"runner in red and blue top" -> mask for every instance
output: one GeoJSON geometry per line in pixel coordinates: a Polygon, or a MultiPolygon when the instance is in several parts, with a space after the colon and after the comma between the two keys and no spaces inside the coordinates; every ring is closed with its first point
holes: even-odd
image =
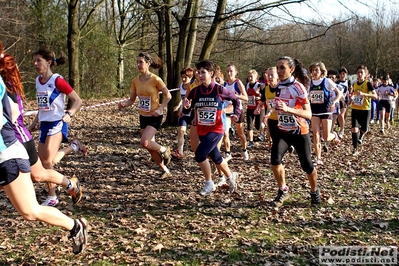
{"type": "Polygon", "coordinates": [[[246,117],[247,119],[247,128],[248,140],[249,142],[246,148],[250,148],[254,146],[253,139],[253,135],[254,128],[260,131],[264,113],[265,115],[265,109],[259,109],[259,113],[255,114],[255,111],[260,101],[261,97],[261,83],[257,81],[258,79],[258,74],[256,70],[250,70],[248,73],[248,82],[246,85],[246,90],[248,97],[246,117]]]}
{"type": "Polygon", "coordinates": [[[290,197],[289,190],[285,180],[285,170],[282,161],[284,155],[288,150],[292,144],[297,152],[302,169],[306,172],[310,185],[311,205],[320,205],[320,199],[319,190],[317,186],[317,172],[312,163],[311,156],[309,129],[307,119],[311,119],[311,110],[307,90],[303,84],[308,84],[309,79],[305,73],[305,70],[301,62],[295,59],[285,56],[277,60],[277,72],[280,81],[276,90],[276,96],[274,102],[274,107],[278,117],[277,129],[278,133],[273,140],[271,155],[272,170],[278,186],[278,193],[273,202],[275,207],[281,207],[284,201],[290,197]]]}
{"type": "Polygon", "coordinates": [[[212,81],[217,66],[211,61],[205,60],[196,64],[200,81],[203,83],[192,89],[184,101],[185,112],[194,111],[196,127],[200,142],[195,152],[195,159],[198,163],[205,177],[205,184],[200,194],[204,196],[212,193],[216,188],[211,176],[211,167],[206,157],[209,156],[215,164],[218,169],[227,177],[226,181],[229,187],[231,193],[235,191],[238,174],[230,171],[227,161],[222,156],[217,146],[222,137],[224,132],[223,117],[223,100],[230,100],[233,106],[234,112],[231,116],[232,121],[237,121],[241,113],[237,96],[222,86],[212,81]]]}

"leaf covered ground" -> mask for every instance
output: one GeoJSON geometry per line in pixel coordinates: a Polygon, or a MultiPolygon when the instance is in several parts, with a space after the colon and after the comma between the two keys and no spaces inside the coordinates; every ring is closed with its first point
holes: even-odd
{"type": "MultiPolygon", "coordinates": [[[[318,247],[322,245],[340,246],[387,245],[398,246],[399,235],[398,206],[399,176],[397,156],[399,152],[398,140],[399,127],[395,126],[382,135],[377,125],[371,125],[371,130],[360,150],[360,156],[352,157],[351,140],[348,125],[343,143],[322,154],[324,165],[318,167],[322,204],[321,208],[311,208],[308,183],[295,154],[285,156],[287,181],[292,193],[292,198],[276,211],[269,205],[278,191],[269,165],[270,153],[267,142],[256,142],[250,153],[251,160],[244,163],[241,157],[238,138],[232,138],[233,160],[229,163],[231,169],[240,173],[238,192],[230,195],[226,189],[220,189],[208,197],[199,196],[199,192],[203,185],[203,176],[193,157],[193,153],[188,151],[185,161],[173,160],[169,168],[173,174],[173,179],[160,179],[161,173],[157,166],[149,161],[149,154],[139,146],[140,133],[136,107],[119,111],[114,104],[82,112],[74,117],[69,137],[82,139],[89,149],[88,157],[71,154],[55,168],[66,176],[75,174],[80,178],[84,193],[82,204],[74,206],[65,190],[59,189],[60,204],[56,208],[73,217],[83,216],[90,222],[90,241],[85,252],[77,256],[73,255],[68,233],[61,229],[38,222],[27,222],[22,219],[8,202],[3,191],[0,191],[0,265],[233,265],[318,265],[318,247]]],[[[157,133],[157,140],[164,145],[176,146],[176,128],[167,128],[157,133]]],[[[45,184],[35,184],[38,202],[46,197],[45,184]]],[[[87,101],[85,106],[99,102],[87,101]]],[[[186,151],[189,146],[186,140],[186,151]]]]}

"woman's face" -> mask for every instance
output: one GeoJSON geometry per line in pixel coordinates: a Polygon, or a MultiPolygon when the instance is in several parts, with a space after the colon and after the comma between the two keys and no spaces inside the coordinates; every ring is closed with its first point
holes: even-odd
{"type": "Polygon", "coordinates": [[[233,81],[235,78],[237,74],[237,71],[235,67],[233,66],[229,66],[228,68],[227,66],[226,73],[227,78],[229,81],[233,81]]]}
{"type": "Polygon", "coordinates": [[[200,82],[206,86],[208,86],[211,82],[212,77],[213,73],[211,70],[210,72],[204,68],[200,68],[198,71],[199,78],[200,82]]]}
{"type": "Polygon", "coordinates": [[[277,73],[279,80],[284,81],[291,77],[292,74],[294,70],[294,67],[290,67],[287,60],[282,59],[277,61],[277,73]]]}
{"type": "Polygon", "coordinates": [[[316,66],[312,68],[311,74],[313,79],[316,80],[320,79],[321,77],[321,70],[319,66],[316,66]]]}
{"type": "Polygon", "coordinates": [[[339,75],[339,79],[342,81],[346,80],[347,74],[344,72],[340,72],[339,75]]]}
{"type": "Polygon", "coordinates": [[[187,84],[190,83],[190,78],[185,74],[183,74],[181,75],[182,81],[183,84],[187,84]]]}
{"type": "Polygon", "coordinates": [[[269,84],[275,84],[279,81],[278,80],[277,72],[273,70],[267,70],[266,74],[267,76],[267,80],[269,84]]]}
{"type": "Polygon", "coordinates": [[[360,82],[365,80],[366,75],[366,71],[363,69],[358,69],[357,72],[357,78],[359,82],[360,80],[360,82]]]}
{"type": "Polygon", "coordinates": [[[36,70],[39,74],[43,74],[47,72],[50,67],[51,63],[51,60],[47,61],[40,55],[36,55],[35,58],[34,65],[36,69],[36,70]]]}
{"type": "Polygon", "coordinates": [[[249,73],[247,77],[249,82],[252,84],[256,82],[257,80],[256,75],[253,73],[249,73]]]}
{"type": "Polygon", "coordinates": [[[150,63],[147,62],[144,57],[137,57],[137,67],[140,73],[146,73],[148,71],[150,63]]]}

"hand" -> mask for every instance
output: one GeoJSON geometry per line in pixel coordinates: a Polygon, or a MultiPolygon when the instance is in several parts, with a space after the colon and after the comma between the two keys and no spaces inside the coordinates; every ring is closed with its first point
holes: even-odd
{"type": "Polygon", "coordinates": [[[162,115],[162,109],[161,111],[159,107],[158,109],[157,109],[153,112],[152,116],[157,117],[161,115],[162,115]]]}
{"type": "Polygon", "coordinates": [[[288,111],[288,107],[282,100],[278,99],[277,98],[275,105],[275,109],[279,111],[287,112],[288,111]]]}
{"type": "Polygon", "coordinates": [[[72,122],[71,121],[71,116],[67,113],[66,112],[62,118],[62,121],[66,123],[72,122]]]}
{"type": "Polygon", "coordinates": [[[175,112],[179,110],[180,106],[175,106],[177,107],[174,107],[173,111],[175,112]]]}
{"type": "Polygon", "coordinates": [[[239,119],[234,113],[232,116],[231,114],[231,120],[236,123],[240,120],[239,119]]]}
{"type": "Polygon", "coordinates": [[[254,112],[255,115],[259,115],[260,113],[260,111],[257,107],[254,112]]]}
{"type": "Polygon", "coordinates": [[[188,100],[186,97],[184,100],[183,106],[185,109],[189,109],[191,106],[191,104],[192,100],[188,100]]]}

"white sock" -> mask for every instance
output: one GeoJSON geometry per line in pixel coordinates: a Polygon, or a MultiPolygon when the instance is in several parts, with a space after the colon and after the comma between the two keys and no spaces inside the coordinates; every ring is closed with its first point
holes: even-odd
{"type": "Polygon", "coordinates": [[[56,200],[57,198],[56,194],[55,196],[52,196],[48,195],[48,199],[52,200],[56,200]]]}
{"type": "Polygon", "coordinates": [[[78,152],[79,150],[78,146],[73,142],[72,141],[71,146],[74,152],[78,152]]]}
{"type": "Polygon", "coordinates": [[[166,151],[166,147],[162,146],[161,147],[160,152],[163,153],[166,151]]]}

